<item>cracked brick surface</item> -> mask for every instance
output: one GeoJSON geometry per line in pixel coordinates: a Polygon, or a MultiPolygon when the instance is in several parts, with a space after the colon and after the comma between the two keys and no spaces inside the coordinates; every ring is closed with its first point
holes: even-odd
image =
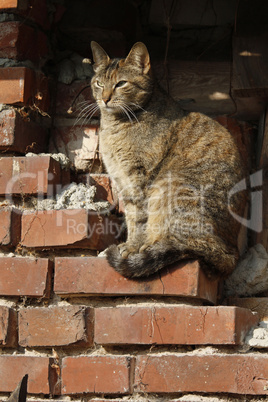
{"type": "Polygon", "coordinates": [[[18,21],[9,21],[5,22],[1,22],[0,39],[0,58],[8,58],[18,60],[23,60],[27,59],[36,62],[41,58],[39,57],[44,57],[48,52],[47,39],[44,33],[40,31],[36,30],[25,24],[22,24],[18,21]],[[29,42],[31,44],[29,47],[29,42]]]}
{"type": "Polygon", "coordinates": [[[1,347],[16,347],[17,345],[17,314],[15,310],[6,306],[1,306],[0,304],[0,343],[1,347]]]}
{"type": "Polygon", "coordinates": [[[236,344],[240,344],[251,328],[258,323],[258,316],[249,310],[233,307],[220,306],[218,307],[194,307],[187,305],[176,306],[172,305],[158,306],[157,303],[149,303],[145,306],[131,306],[105,307],[96,309],[95,316],[95,333],[94,338],[96,343],[103,344],[166,344],[189,345],[200,345],[211,344],[215,345],[236,344]]]}
{"type": "Polygon", "coordinates": [[[29,212],[29,211],[23,213],[22,218],[21,245],[27,247],[47,247],[59,247],[66,248],[70,247],[79,248],[87,248],[101,251],[116,241],[116,237],[120,232],[122,223],[122,219],[112,216],[101,215],[94,211],[89,211],[85,209],[62,209],[60,210],[50,210],[29,212]]]}
{"type": "Polygon", "coordinates": [[[48,259],[44,258],[34,259],[36,258],[16,257],[10,257],[0,256],[0,296],[27,296],[35,298],[38,297],[48,297],[51,291],[52,269],[52,264],[48,259]]]}
{"type": "Polygon", "coordinates": [[[55,259],[55,280],[54,289],[56,294],[61,295],[82,295],[93,294],[114,295],[148,295],[181,296],[206,300],[215,303],[217,296],[218,282],[208,280],[205,276],[200,267],[198,261],[181,262],[172,265],[150,278],[138,281],[127,279],[122,276],[112,269],[105,258],[83,257],[60,257],[55,259]],[[76,278],[75,282],[70,278],[76,278]]]}
{"type": "Polygon", "coordinates": [[[48,135],[48,130],[44,127],[31,121],[25,120],[16,109],[12,108],[0,111],[0,150],[4,151],[21,153],[32,152],[36,153],[45,152],[46,150],[48,135]]]}
{"type": "Polygon", "coordinates": [[[53,359],[47,357],[18,355],[14,356],[10,355],[0,355],[0,386],[1,392],[13,392],[25,374],[29,374],[28,387],[28,392],[34,394],[49,394],[54,388],[56,384],[56,378],[52,381],[53,376],[52,373],[53,369],[52,368],[53,359]]]}
{"type": "Polygon", "coordinates": [[[252,395],[257,394],[264,395],[268,395],[268,391],[266,386],[268,378],[268,365],[266,356],[243,355],[235,354],[229,355],[215,354],[211,355],[201,354],[192,355],[163,353],[158,355],[138,356],[136,360],[135,379],[135,388],[137,392],[156,393],[189,392],[223,393],[226,392],[236,394],[247,394],[252,395]]]}
{"type": "Polygon", "coordinates": [[[0,103],[13,105],[14,104],[22,106],[35,105],[40,110],[46,112],[49,107],[49,95],[47,78],[41,73],[25,67],[10,67],[0,69],[0,79],[1,83],[0,90],[0,103]]]}
{"type": "Polygon", "coordinates": [[[90,346],[92,343],[93,309],[82,306],[54,306],[56,307],[44,308],[30,308],[20,309],[19,314],[19,344],[24,347],[59,346],[73,345],[77,344],[79,346],[90,346]]]}
{"type": "Polygon", "coordinates": [[[15,208],[6,207],[8,208],[0,208],[0,219],[1,223],[0,228],[0,245],[5,246],[15,246],[19,243],[20,239],[21,223],[21,211],[15,208]]]}
{"type": "Polygon", "coordinates": [[[66,357],[63,359],[62,366],[62,394],[90,393],[125,394],[131,392],[130,383],[130,370],[132,358],[128,356],[101,356],[95,355],[97,356],[88,356],[66,357]],[[81,377],[81,372],[88,374],[81,377]]]}
{"type": "Polygon", "coordinates": [[[42,195],[55,196],[57,190],[62,187],[63,180],[67,179],[68,181],[67,172],[62,170],[59,162],[49,156],[39,156],[26,157],[4,157],[0,158],[0,195],[4,195],[9,198],[12,195],[42,195]]]}

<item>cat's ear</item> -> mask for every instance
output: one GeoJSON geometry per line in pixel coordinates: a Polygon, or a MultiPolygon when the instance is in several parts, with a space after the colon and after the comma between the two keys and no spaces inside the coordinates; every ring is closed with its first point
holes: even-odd
{"type": "Polygon", "coordinates": [[[147,74],[150,70],[151,69],[150,58],[147,48],[142,42],[136,42],[138,43],[134,44],[130,52],[125,60],[125,64],[131,64],[131,65],[139,68],[143,74],[147,74]]]}
{"type": "Polygon", "coordinates": [[[94,71],[99,70],[97,69],[101,66],[107,66],[109,63],[110,59],[106,52],[105,51],[97,42],[93,41],[91,42],[91,46],[93,57],[94,63],[93,67],[94,71]]]}

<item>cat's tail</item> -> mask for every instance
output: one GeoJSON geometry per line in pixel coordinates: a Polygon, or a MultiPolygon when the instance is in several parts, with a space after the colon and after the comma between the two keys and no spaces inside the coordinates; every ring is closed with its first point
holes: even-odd
{"type": "Polygon", "coordinates": [[[136,254],[132,254],[125,258],[122,257],[117,246],[113,245],[106,250],[106,254],[109,264],[119,273],[128,278],[132,278],[147,277],[157,272],[168,265],[186,259],[198,259],[201,266],[207,274],[211,278],[228,274],[234,269],[237,260],[234,253],[218,252],[214,252],[217,250],[209,250],[208,247],[204,253],[196,251],[175,247],[174,246],[160,243],[156,243],[142,252],[136,254]]]}

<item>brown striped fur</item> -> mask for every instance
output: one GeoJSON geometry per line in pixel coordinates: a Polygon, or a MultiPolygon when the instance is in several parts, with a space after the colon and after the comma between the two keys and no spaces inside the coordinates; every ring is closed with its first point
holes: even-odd
{"type": "Polygon", "coordinates": [[[108,261],[117,271],[128,277],[148,276],[170,263],[187,258],[198,258],[210,275],[226,275],[234,269],[238,258],[237,243],[239,224],[232,218],[229,209],[241,216],[244,210],[245,198],[244,194],[235,194],[228,203],[228,193],[243,177],[244,171],[239,152],[233,139],[227,130],[210,118],[200,113],[184,113],[179,107],[157,84],[153,76],[148,52],[144,43],[135,43],[126,59],[110,59],[106,53],[96,42],[92,42],[95,74],[92,79],[92,91],[101,113],[100,142],[100,149],[108,172],[116,183],[124,202],[128,236],[126,243],[116,246],[111,246],[107,251],[108,261]]]}

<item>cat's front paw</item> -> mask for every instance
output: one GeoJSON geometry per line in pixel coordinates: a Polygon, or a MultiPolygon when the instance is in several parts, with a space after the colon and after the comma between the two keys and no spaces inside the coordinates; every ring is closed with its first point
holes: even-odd
{"type": "Polygon", "coordinates": [[[138,248],[136,246],[126,242],[118,245],[119,252],[122,258],[124,259],[129,258],[127,257],[131,254],[134,254],[138,252],[138,248]]]}
{"type": "Polygon", "coordinates": [[[139,249],[139,253],[141,253],[145,251],[152,246],[150,245],[152,244],[146,244],[146,243],[142,245],[139,249]]]}

